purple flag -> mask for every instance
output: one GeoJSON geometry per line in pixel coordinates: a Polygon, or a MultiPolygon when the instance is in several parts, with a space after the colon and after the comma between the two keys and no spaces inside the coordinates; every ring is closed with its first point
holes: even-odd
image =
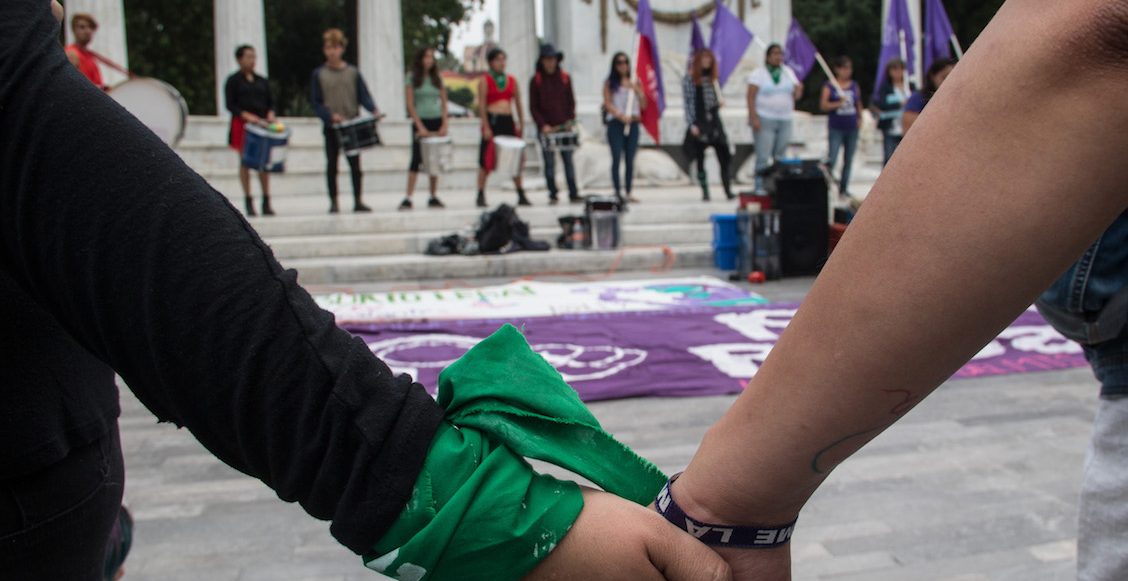
{"type": "Polygon", "coordinates": [[[687,72],[692,66],[692,60],[695,53],[700,49],[705,48],[705,44],[699,22],[695,12],[692,17],[692,33],[689,54],[689,59],[687,62],[687,72]]]}
{"type": "Polygon", "coordinates": [[[655,30],[653,15],[650,8],[649,0],[640,0],[637,9],[638,56],[635,64],[637,78],[646,97],[646,105],[641,108],[641,123],[656,142],[660,142],[660,131],[659,120],[665,108],[664,88],[661,72],[661,62],[655,30]]]}
{"type": "Polygon", "coordinates": [[[746,28],[741,20],[721,3],[720,0],[716,0],[716,13],[713,23],[710,41],[710,48],[714,54],[717,61],[719,80],[719,84],[723,87],[732,72],[737,68],[747,48],[753,40],[753,34],[746,28]]]}
{"type": "Polygon", "coordinates": [[[954,36],[954,32],[945,9],[941,0],[928,0],[924,33],[923,60],[923,67],[927,71],[934,59],[950,57],[950,43],[954,36]]]}
{"type": "Polygon", "coordinates": [[[915,54],[914,49],[915,37],[906,0],[891,0],[887,20],[883,34],[882,49],[879,61],[877,81],[875,82],[874,95],[875,99],[882,80],[885,76],[885,67],[887,62],[894,58],[905,58],[908,73],[911,75],[915,73],[915,54]],[[904,41],[904,54],[902,54],[902,36],[904,41]]]}
{"type": "Polygon", "coordinates": [[[784,51],[784,63],[795,72],[799,80],[803,81],[813,68],[816,59],[817,49],[793,16],[789,30],[784,51]]]}

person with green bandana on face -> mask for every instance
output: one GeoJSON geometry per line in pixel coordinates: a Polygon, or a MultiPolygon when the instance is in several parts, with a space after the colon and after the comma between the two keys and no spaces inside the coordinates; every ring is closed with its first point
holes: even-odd
{"type": "Polygon", "coordinates": [[[728,568],[717,555],[646,508],[664,477],[604,434],[560,378],[513,328],[505,328],[445,372],[438,402],[407,375],[396,375],[359,340],[336,326],[332,315],[320,309],[237,210],[161,141],[68,63],[58,40],[60,6],[44,0],[0,1],[0,349],[5,401],[0,411],[0,570],[4,579],[100,580],[125,484],[117,421],[120,411],[116,373],[158,419],[187,428],[207,449],[231,466],[270,485],[284,501],[298,502],[312,517],[329,521],[333,536],[374,568],[404,581],[574,579],[712,581],[729,579],[728,568]],[[628,499],[536,474],[524,458],[537,456],[564,465],[628,499]]]}

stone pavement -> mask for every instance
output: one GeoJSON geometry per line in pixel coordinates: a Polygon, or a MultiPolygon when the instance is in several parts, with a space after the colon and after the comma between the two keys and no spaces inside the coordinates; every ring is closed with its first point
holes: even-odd
{"type": "MultiPolygon", "coordinates": [[[[1081,467],[1097,397],[1097,386],[1088,368],[950,381],[901,421],[836,470],[803,511],[792,543],[795,581],[1063,581],[1073,577],[1076,503],[1081,467]]],[[[136,517],[134,548],[126,564],[125,581],[348,581],[380,578],[331,538],[327,523],[312,520],[296,505],[283,503],[261,483],[231,470],[205,451],[188,432],[160,424],[123,388],[122,438],[127,468],[126,501],[136,517]]],[[[590,406],[605,428],[670,473],[683,469],[707,428],[726,410],[735,396],[689,398],[648,398],[596,402],[590,406]]],[[[813,278],[795,278],[759,285],[754,289],[774,301],[801,300],[813,278]]],[[[667,275],[721,274],[717,270],[706,269],[667,275]]],[[[644,279],[647,272],[616,275],[644,279]]],[[[356,290],[381,290],[385,284],[356,290]]],[[[504,280],[479,280],[480,285],[504,280]]]]}

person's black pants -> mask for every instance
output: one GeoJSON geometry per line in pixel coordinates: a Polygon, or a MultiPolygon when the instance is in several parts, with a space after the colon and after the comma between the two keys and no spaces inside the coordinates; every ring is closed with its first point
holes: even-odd
{"type": "Polygon", "coordinates": [[[111,433],[94,443],[74,450],[61,461],[31,474],[0,481],[0,579],[33,580],[102,581],[108,541],[111,530],[120,510],[124,486],[124,470],[118,432],[115,425],[111,433]]]}
{"type": "MultiPolygon", "coordinates": [[[[339,132],[331,126],[326,125],[324,129],[325,147],[327,162],[327,180],[329,199],[337,201],[338,191],[337,177],[338,173],[338,162],[341,151],[339,132]]],[[[350,169],[354,198],[358,202],[361,198],[362,176],[360,155],[346,156],[350,169]]]]}

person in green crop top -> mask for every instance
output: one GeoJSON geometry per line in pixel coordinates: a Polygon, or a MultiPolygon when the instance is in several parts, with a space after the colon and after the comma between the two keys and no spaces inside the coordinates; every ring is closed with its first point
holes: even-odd
{"type": "MultiPolygon", "coordinates": [[[[410,165],[406,196],[399,206],[400,210],[412,210],[412,197],[422,159],[421,149],[419,139],[436,136],[446,136],[448,131],[448,105],[447,94],[437,67],[433,48],[423,47],[416,52],[405,83],[407,109],[412,122],[412,157],[410,165]]],[[[438,176],[430,175],[430,197],[427,207],[436,208],[445,207],[436,195],[438,176]]]]}

